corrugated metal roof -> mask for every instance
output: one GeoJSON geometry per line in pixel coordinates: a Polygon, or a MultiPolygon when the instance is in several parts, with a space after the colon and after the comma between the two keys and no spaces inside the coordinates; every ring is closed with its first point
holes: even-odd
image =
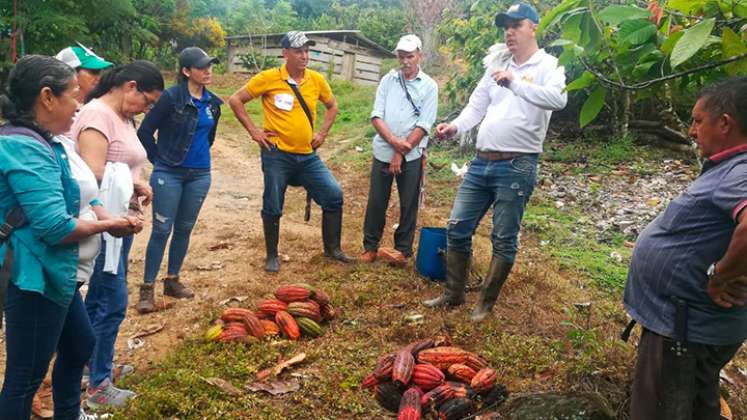
{"type": "MultiPolygon", "coordinates": [[[[386,58],[397,57],[393,52],[388,50],[382,46],[364,36],[359,30],[319,30],[317,31],[303,31],[308,35],[324,36],[335,39],[346,37],[353,37],[359,44],[372,49],[376,51],[386,58]]],[[[240,35],[227,36],[225,40],[236,40],[260,38],[282,38],[286,33],[271,33],[269,34],[262,34],[240,35]]]]}

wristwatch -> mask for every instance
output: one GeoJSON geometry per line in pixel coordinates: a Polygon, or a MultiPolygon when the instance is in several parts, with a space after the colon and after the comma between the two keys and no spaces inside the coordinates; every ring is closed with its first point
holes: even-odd
{"type": "Polygon", "coordinates": [[[718,262],[713,262],[708,268],[706,272],[707,276],[709,280],[716,274],[716,263],[718,262]]]}

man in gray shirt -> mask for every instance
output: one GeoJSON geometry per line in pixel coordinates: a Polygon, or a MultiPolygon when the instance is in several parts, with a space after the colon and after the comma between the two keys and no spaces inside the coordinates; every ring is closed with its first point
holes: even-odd
{"type": "Polygon", "coordinates": [[[632,257],[624,297],[625,308],[634,320],[642,325],[631,403],[631,418],[638,420],[719,419],[719,372],[733,357],[747,336],[747,277],[747,116],[747,76],[725,80],[705,89],[700,95],[693,109],[690,135],[697,140],[701,155],[706,158],[701,175],[657,217],[639,236],[632,257]]]}
{"type": "Polygon", "coordinates": [[[364,225],[363,254],[359,260],[372,263],[376,258],[386,219],[386,214],[393,180],[396,180],[400,201],[400,221],[394,235],[394,255],[386,255],[390,262],[403,266],[412,253],[412,245],[415,233],[421,181],[423,174],[423,155],[428,142],[428,133],[435,121],[437,111],[438,85],[419,68],[422,59],[420,39],[414,35],[405,35],[399,40],[396,49],[400,65],[400,70],[393,70],[382,78],[379,85],[371,117],[371,121],[377,133],[373,140],[373,160],[370,178],[370,187],[364,225]]]}

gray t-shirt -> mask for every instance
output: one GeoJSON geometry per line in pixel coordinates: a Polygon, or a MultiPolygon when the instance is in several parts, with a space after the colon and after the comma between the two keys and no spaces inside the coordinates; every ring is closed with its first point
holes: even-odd
{"type": "Polygon", "coordinates": [[[708,280],[706,272],[709,266],[724,256],[736,227],[736,219],[747,203],[747,148],[742,147],[720,154],[718,161],[708,161],[702,174],[679,196],[641,233],[634,250],[624,294],[624,306],[631,316],[644,327],[662,336],[673,337],[675,309],[672,298],[676,297],[685,301],[688,306],[687,341],[712,345],[738,344],[747,338],[747,306],[727,309],[717,306],[709,297],[706,290],[708,280]]]}

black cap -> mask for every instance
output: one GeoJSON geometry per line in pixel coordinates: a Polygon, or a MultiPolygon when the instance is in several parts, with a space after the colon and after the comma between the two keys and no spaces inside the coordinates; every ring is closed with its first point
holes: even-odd
{"type": "Polygon", "coordinates": [[[210,57],[205,51],[198,47],[186,47],[179,55],[179,64],[180,68],[189,68],[193,67],[198,68],[203,68],[207,67],[211,64],[214,64],[220,61],[216,58],[210,57]]]}

